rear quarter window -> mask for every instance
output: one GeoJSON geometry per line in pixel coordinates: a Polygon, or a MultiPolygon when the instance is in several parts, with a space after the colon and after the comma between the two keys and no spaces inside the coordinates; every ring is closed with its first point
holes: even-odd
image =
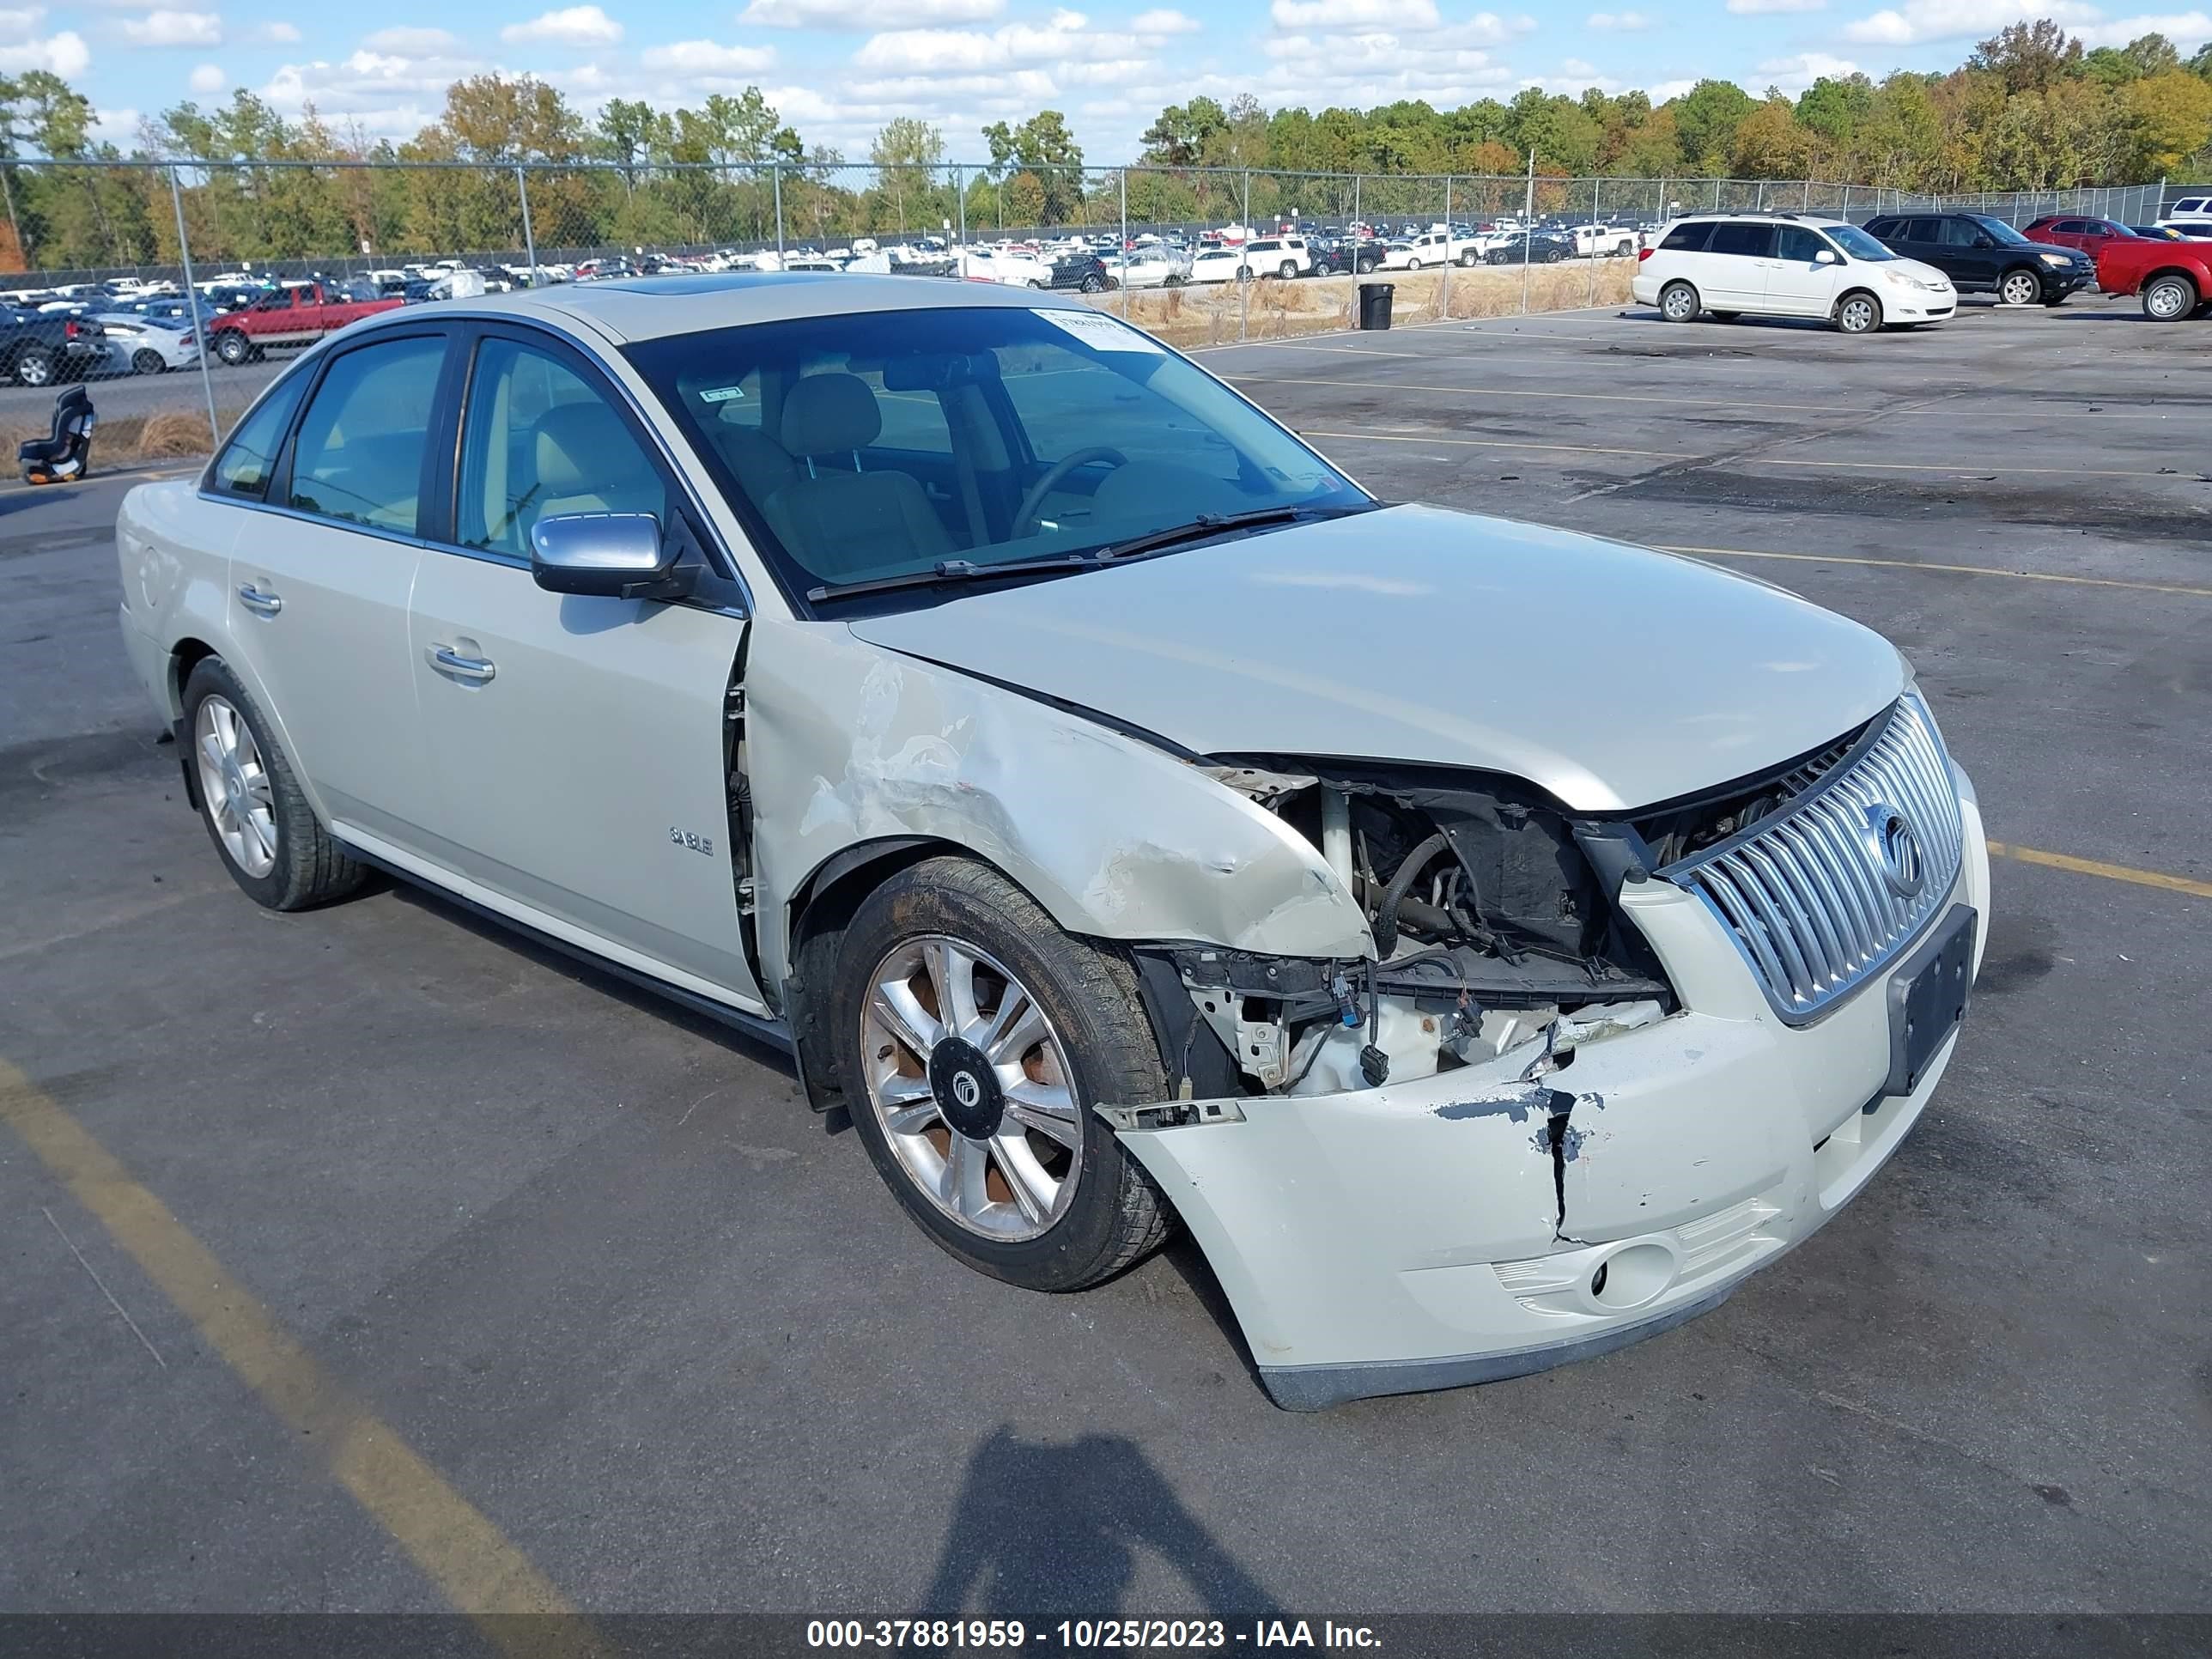
{"type": "Polygon", "coordinates": [[[1713,227],[1712,222],[1693,222],[1678,225],[1669,231],[1661,245],[1662,250],[1676,252],[1703,252],[1707,247],[1713,227]]]}
{"type": "Polygon", "coordinates": [[[273,389],[236,428],[210,472],[209,487],[221,493],[253,501],[264,500],[278,453],[311,374],[295,372],[273,389]]]}

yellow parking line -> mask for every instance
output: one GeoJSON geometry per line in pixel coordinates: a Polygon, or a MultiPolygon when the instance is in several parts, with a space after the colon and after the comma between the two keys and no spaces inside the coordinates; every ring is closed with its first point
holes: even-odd
{"type": "Polygon", "coordinates": [[[2107,863],[1993,841],[1988,842],[1989,852],[1996,856],[2085,875],[2212,899],[2212,883],[2169,873],[2107,863]]]}
{"type": "Polygon", "coordinates": [[[477,1618],[488,1641],[506,1652],[538,1654],[552,1645],[576,1654],[597,1651],[597,1641],[579,1620],[514,1621],[500,1614],[573,1613],[556,1587],[483,1516],[391,1429],[325,1374],[313,1358],[178,1220],[68,1113],[5,1060],[0,1060],[0,1121],[15,1132],[282,1421],[325,1458],[332,1474],[459,1610],[477,1618]]]}
{"type": "Polygon", "coordinates": [[[2021,570],[1995,567],[1865,556],[1800,553],[1654,544],[1659,550],[1693,556],[1867,566],[1999,577],[2055,584],[2095,586],[2212,599],[2212,587],[2021,570]]]}
{"type": "Polygon", "coordinates": [[[1594,446],[1465,439],[1420,434],[1389,434],[1373,431],[1356,433],[1300,428],[1297,435],[1312,438],[1519,450],[1550,451],[1632,456],[1671,460],[1686,460],[1697,458],[1676,453],[1623,448],[1613,446],[1594,446]]]}

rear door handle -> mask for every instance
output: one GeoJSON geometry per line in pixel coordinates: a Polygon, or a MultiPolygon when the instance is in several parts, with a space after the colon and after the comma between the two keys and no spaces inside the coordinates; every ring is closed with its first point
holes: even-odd
{"type": "Polygon", "coordinates": [[[456,678],[479,684],[490,682],[495,677],[495,665],[490,659],[460,656],[452,647],[443,645],[432,645],[426,653],[434,666],[456,678]]]}
{"type": "Polygon", "coordinates": [[[240,585],[237,592],[240,603],[257,614],[265,617],[274,617],[281,611],[283,605],[282,598],[272,592],[264,592],[252,582],[240,585]]]}

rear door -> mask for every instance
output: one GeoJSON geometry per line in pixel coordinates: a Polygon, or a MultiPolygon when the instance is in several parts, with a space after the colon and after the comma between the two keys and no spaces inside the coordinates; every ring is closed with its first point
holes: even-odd
{"type": "Polygon", "coordinates": [[[758,1012],[757,987],[743,947],[738,888],[744,852],[732,843],[733,682],[747,625],[731,581],[714,597],[672,604],[553,593],[536,586],[527,558],[531,528],[546,515],[646,511],[706,549],[703,519],[634,410],[599,367],[564,342],[526,328],[482,326],[462,348],[456,395],[461,423],[457,458],[441,483],[410,617],[410,665],[440,799],[434,858],[468,880],[494,908],[695,993],[758,1012]]]}
{"type": "Polygon", "coordinates": [[[1698,258],[1707,276],[1699,285],[1706,307],[1717,310],[1752,311],[1766,309],[1770,274],[1775,262],[1776,226],[1770,221],[1723,220],[1716,222],[1705,252],[1698,258]]]}
{"type": "Polygon", "coordinates": [[[402,848],[419,848],[434,799],[425,772],[409,649],[407,607],[422,550],[417,535],[419,507],[433,465],[428,428],[448,353],[449,331],[437,327],[380,333],[323,361],[283,453],[262,491],[260,509],[247,513],[231,554],[231,635],[284,734],[291,757],[341,836],[360,832],[402,848]]]}

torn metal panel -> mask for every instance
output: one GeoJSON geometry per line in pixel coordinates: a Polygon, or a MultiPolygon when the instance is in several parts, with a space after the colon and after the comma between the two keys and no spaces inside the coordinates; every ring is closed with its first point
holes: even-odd
{"type": "Polygon", "coordinates": [[[793,803],[791,813],[761,815],[757,860],[763,971],[772,984],[787,970],[787,901],[816,867],[845,848],[887,837],[925,837],[963,848],[1004,871],[1072,933],[1126,939],[1183,939],[1275,955],[1357,958],[1371,948],[1364,912],[1311,845],[1248,797],[1164,751],[1057,708],[930,664],[886,653],[835,624],[804,624],[763,632],[747,667],[748,761],[757,798],[793,803]]]}

